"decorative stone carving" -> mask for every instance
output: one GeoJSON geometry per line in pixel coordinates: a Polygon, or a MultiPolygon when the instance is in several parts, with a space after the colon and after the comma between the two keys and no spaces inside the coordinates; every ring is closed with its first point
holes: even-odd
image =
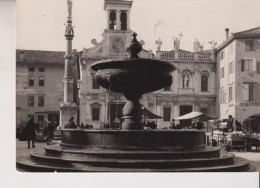
{"type": "Polygon", "coordinates": [[[118,37],[112,36],[110,38],[111,43],[110,44],[110,52],[113,53],[124,53],[125,51],[125,42],[123,38],[122,37],[118,37]]]}
{"type": "Polygon", "coordinates": [[[73,27],[69,22],[66,27],[65,34],[65,35],[70,36],[74,36],[74,32],[73,27]]]}

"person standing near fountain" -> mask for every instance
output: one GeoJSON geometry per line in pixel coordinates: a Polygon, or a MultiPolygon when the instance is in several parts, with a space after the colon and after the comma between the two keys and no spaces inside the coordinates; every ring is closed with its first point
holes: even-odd
{"type": "Polygon", "coordinates": [[[26,129],[27,139],[28,145],[28,149],[30,149],[30,141],[32,141],[32,146],[34,149],[35,145],[34,142],[35,144],[36,130],[36,125],[33,120],[33,118],[30,118],[25,128],[26,129]]]}
{"type": "Polygon", "coordinates": [[[65,128],[77,128],[77,126],[74,122],[74,117],[72,117],[68,120],[70,121],[65,125],[65,128]]]}

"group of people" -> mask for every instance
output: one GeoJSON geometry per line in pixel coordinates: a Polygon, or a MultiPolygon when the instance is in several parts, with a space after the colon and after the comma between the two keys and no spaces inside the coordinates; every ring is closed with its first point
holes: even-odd
{"type": "Polygon", "coordinates": [[[43,119],[43,121],[40,121],[36,123],[34,122],[33,118],[29,118],[28,122],[25,127],[23,131],[26,139],[28,143],[28,148],[29,150],[31,146],[31,142],[33,148],[35,147],[36,133],[42,131],[44,136],[46,136],[46,141],[49,142],[54,139],[54,132],[57,126],[57,124],[54,120],[50,121],[43,119]]]}
{"type": "Polygon", "coordinates": [[[171,119],[173,120],[171,121],[169,129],[182,129],[180,125],[181,124],[175,124],[175,119],[171,119]]]}
{"type": "Polygon", "coordinates": [[[224,128],[223,133],[226,132],[241,131],[242,131],[242,125],[236,118],[235,120],[231,114],[230,116],[229,114],[228,119],[223,120],[228,123],[227,124],[226,128],[224,128]]]}
{"type": "Polygon", "coordinates": [[[144,124],[144,126],[148,128],[149,130],[149,128],[152,129],[157,129],[157,126],[155,122],[153,121],[149,122],[151,121],[146,121],[144,124]]]}

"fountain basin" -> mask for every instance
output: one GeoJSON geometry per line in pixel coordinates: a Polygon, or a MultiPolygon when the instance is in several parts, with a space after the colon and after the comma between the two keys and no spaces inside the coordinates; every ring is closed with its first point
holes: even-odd
{"type": "Polygon", "coordinates": [[[129,93],[133,93],[140,95],[150,92],[158,90],[164,87],[169,87],[172,83],[172,77],[170,73],[171,71],[175,70],[175,67],[169,63],[157,60],[151,59],[127,58],[129,59],[121,59],[100,61],[96,62],[90,67],[97,72],[94,77],[98,83],[98,84],[107,89],[118,92],[123,93],[125,96],[129,93]]]}
{"type": "Polygon", "coordinates": [[[61,133],[61,145],[64,146],[82,148],[113,149],[122,150],[163,150],[167,151],[176,150],[182,150],[205,149],[206,146],[205,133],[204,131],[194,130],[136,130],[94,130],[68,129],[64,129],[61,133]]]}

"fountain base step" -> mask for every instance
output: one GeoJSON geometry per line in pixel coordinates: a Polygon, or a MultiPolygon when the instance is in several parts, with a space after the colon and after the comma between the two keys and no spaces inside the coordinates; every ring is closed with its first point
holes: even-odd
{"type": "Polygon", "coordinates": [[[62,138],[60,146],[50,145],[45,147],[44,150],[36,153],[31,153],[27,160],[21,161],[17,161],[17,169],[24,171],[34,171],[47,172],[51,171],[66,172],[230,172],[253,171],[254,167],[245,159],[235,157],[233,154],[225,153],[221,152],[219,148],[205,146],[205,134],[203,131],[189,130],[178,130],[176,131],[168,130],[82,130],[78,129],[68,130],[61,131],[62,138]]]}
{"type": "Polygon", "coordinates": [[[215,148],[197,151],[112,151],[108,150],[100,151],[76,149],[61,149],[64,147],[56,146],[46,146],[44,152],[32,153],[30,154],[31,160],[28,156],[28,160],[24,161],[17,161],[17,168],[21,170],[35,172],[39,171],[44,172],[50,172],[54,171],[61,172],[160,172],[218,172],[227,171],[231,172],[248,171],[253,171],[254,167],[250,165],[248,161],[244,159],[235,157],[233,154],[227,153],[218,156],[220,150],[215,148]],[[182,154],[184,157],[180,158],[182,154]],[[194,158],[191,158],[192,154],[194,158]]]}

